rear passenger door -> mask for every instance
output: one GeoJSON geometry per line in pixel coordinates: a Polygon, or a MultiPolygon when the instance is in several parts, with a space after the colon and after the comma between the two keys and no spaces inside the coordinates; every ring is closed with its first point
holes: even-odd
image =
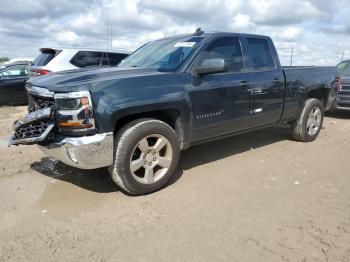
{"type": "Polygon", "coordinates": [[[272,124],[278,122],[281,116],[283,110],[284,92],[284,76],[278,61],[276,52],[270,39],[266,38],[247,37],[243,39],[245,52],[247,55],[247,78],[251,87],[252,95],[252,127],[255,127],[272,124]]]}

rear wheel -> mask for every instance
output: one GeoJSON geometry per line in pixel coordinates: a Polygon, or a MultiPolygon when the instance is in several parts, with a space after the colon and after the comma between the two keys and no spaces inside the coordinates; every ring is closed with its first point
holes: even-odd
{"type": "Polygon", "coordinates": [[[309,142],[315,140],[319,133],[322,127],[324,115],[323,107],[321,102],[318,99],[312,98],[306,101],[302,112],[298,120],[295,121],[292,128],[292,137],[296,140],[304,142],[309,142]]]}
{"type": "Polygon", "coordinates": [[[179,158],[180,153],[179,144],[175,131],[168,125],[161,121],[153,119],[140,119],[129,124],[121,130],[116,140],[115,149],[116,147],[114,164],[110,169],[110,174],[119,187],[131,194],[138,195],[150,193],[160,189],[167,183],[175,171],[179,158]]]}

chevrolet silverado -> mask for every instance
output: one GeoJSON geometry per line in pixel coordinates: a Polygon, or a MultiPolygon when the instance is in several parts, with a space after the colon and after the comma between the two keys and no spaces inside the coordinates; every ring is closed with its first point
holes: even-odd
{"type": "Polygon", "coordinates": [[[145,44],[120,63],[119,67],[94,70],[85,70],[61,72],[30,80],[26,86],[29,98],[28,114],[14,123],[15,132],[10,141],[11,145],[28,144],[36,144],[49,155],[69,165],[84,169],[93,169],[103,167],[109,167],[112,178],[119,187],[130,194],[137,195],[151,193],[164,187],[174,173],[179,161],[180,151],[193,145],[278,124],[291,126],[291,135],[295,140],[305,142],[313,141],[318,135],[321,129],[325,110],[331,106],[336,96],[339,85],[335,67],[296,67],[282,68],[272,40],[267,36],[229,33],[208,33],[198,30],[193,34],[168,37],[145,44]]]}

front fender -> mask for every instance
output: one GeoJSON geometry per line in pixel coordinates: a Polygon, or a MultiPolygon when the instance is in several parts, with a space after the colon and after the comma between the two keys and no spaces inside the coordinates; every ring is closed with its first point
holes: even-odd
{"type": "Polygon", "coordinates": [[[179,123],[183,131],[182,134],[182,138],[184,142],[189,140],[192,129],[192,116],[188,93],[183,85],[177,85],[170,88],[145,88],[141,91],[137,92],[133,88],[128,92],[122,92],[122,90],[116,90],[112,93],[103,92],[103,93],[93,96],[93,101],[96,105],[94,110],[97,128],[99,133],[113,132],[120,127],[117,126],[118,121],[126,117],[130,116],[131,118],[136,115],[143,115],[152,116],[152,112],[160,112],[172,110],[177,110],[179,117],[179,123]]]}

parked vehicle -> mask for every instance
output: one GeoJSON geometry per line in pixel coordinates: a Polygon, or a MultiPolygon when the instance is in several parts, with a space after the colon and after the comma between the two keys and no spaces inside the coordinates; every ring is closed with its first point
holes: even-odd
{"type": "Polygon", "coordinates": [[[29,62],[17,62],[11,63],[4,64],[0,66],[0,106],[6,105],[17,104],[27,104],[27,93],[25,89],[25,83],[28,79],[27,69],[29,62]]]}
{"type": "Polygon", "coordinates": [[[338,95],[334,104],[333,105],[332,109],[337,110],[350,110],[350,60],[346,61],[344,61],[337,65],[340,77],[340,89],[338,95]]]}
{"type": "Polygon", "coordinates": [[[10,59],[2,64],[6,64],[5,65],[7,64],[18,63],[30,63],[34,60],[32,58],[26,57],[16,57],[18,58],[14,58],[10,59]]]}
{"type": "Polygon", "coordinates": [[[113,179],[123,190],[136,195],[149,193],[161,188],[169,181],[177,166],[181,150],[200,143],[279,124],[291,125],[294,140],[306,142],[313,141],[318,135],[322,126],[324,108],[334,101],[332,89],[336,89],[336,68],[291,68],[286,70],[281,67],[273,42],[269,37],[254,35],[227,33],[205,33],[197,30],[195,34],[170,37],[151,42],[143,46],[128,57],[118,67],[98,70],[63,73],[36,79],[29,81],[28,90],[31,101],[28,114],[15,123],[15,133],[10,144],[38,144],[43,151],[69,165],[79,168],[90,169],[108,166],[113,179]]]}
{"type": "Polygon", "coordinates": [[[55,72],[67,70],[72,70],[81,68],[102,67],[115,66],[126,57],[131,53],[126,50],[110,50],[107,52],[102,50],[86,49],[75,49],[71,48],[67,49],[63,48],[39,48],[40,53],[35,59],[29,69],[29,73],[30,77],[38,76],[47,74],[51,72],[55,72]]]}

